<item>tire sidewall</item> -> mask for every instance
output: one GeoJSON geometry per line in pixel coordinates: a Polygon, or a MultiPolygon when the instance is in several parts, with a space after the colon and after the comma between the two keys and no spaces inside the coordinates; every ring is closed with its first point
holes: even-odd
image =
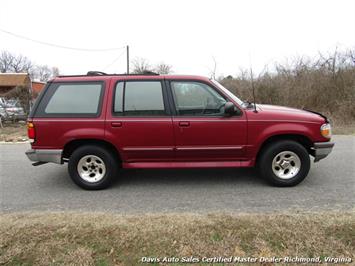
{"type": "Polygon", "coordinates": [[[293,186],[299,184],[307,175],[309,171],[310,167],[310,160],[309,155],[306,149],[300,144],[296,142],[292,141],[282,141],[270,144],[262,155],[261,157],[260,166],[261,175],[267,179],[268,181],[277,186],[293,186]],[[284,151],[291,151],[295,153],[300,159],[301,163],[301,167],[297,175],[289,179],[282,179],[275,175],[272,169],[272,162],[276,155],[284,151]]]}
{"type": "Polygon", "coordinates": [[[74,183],[82,188],[89,190],[95,190],[107,188],[112,182],[117,173],[117,168],[116,163],[112,155],[105,149],[99,146],[89,145],[91,146],[84,146],[80,147],[73,152],[69,159],[68,168],[69,174],[74,183]],[[81,178],[78,172],[77,167],[79,160],[87,155],[94,155],[102,159],[105,164],[106,172],[103,178],[97,182],[93,183],[88,182],[81,178]]]}

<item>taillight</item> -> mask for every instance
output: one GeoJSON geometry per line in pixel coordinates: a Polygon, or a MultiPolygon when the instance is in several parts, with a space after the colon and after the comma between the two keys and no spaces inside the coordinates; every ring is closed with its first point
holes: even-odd
{"type": "Polygon", "coordinates": [[[32,122],[28,122],[27,124],[27,128],[28,138],[32,140],[36,139],[35,138],[35,128],[33,123],[32,122]]]}

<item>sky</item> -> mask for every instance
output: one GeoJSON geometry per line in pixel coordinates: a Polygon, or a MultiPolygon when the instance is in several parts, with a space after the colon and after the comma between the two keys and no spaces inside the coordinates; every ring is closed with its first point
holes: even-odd
{"type": "Polygon", "coordinates": [[[300,56],[315,57],[319,52],[328,53],[355,47],[355,1],[343,0],[270,0],[266,1],[258,0],[203,0],[151,0],[147,1],[129,0],[124,1],[118,0],[83,1],[63,0],[0,0],[0,49],[27,56],[36,63],[59,67],[61,74],[83,74],[90,70],[104,71],[110,73],[124,73],[126,69],[126,56],[124,46],[130,45],[130,59],[145,58],[153,65],[163,62],[172,66],[174,73],[210,76],[216,61],[216,76],[236,75],[243,69],[252,67],[255,73],[262,71],[266,65],[272,65],[276,62],[284,63],[300,56]],[[2,30],[44,42],[83,49],[96,49],[121,48],[108,51],[78,51],[43,45],[6,34],[2,30]]]}

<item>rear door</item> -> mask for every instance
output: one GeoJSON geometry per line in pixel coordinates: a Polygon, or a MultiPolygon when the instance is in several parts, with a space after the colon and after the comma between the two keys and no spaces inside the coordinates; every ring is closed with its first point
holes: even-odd
{"type": "Polygon", "coordinates": [[[176,159],[179,161],[230,161],[241,160],[246,157],[247,127],[245,115],[240,111],[238,115],[228,117],[224,115],[224,105],[229,99],[211,84],[206,82],[190,80],[172,80],[168,82],[173,100],[173,107],[174,111],[173,122],[175,135],[176,149],[176,159]]]}
{"type": "Polygon", "coordinates": [[[129,78],[125,80],[113,79],[110,92],[109,99],[110,104],[107,109],[105,137],[119,148],[124,161],[127,162],[141,162],[170,161],[174,160],[174,141],[172,120],[169,107],[167,103],[166,89],[163,80],[158,77],[150,77],[143,80],[131,79],[129,78]]]}

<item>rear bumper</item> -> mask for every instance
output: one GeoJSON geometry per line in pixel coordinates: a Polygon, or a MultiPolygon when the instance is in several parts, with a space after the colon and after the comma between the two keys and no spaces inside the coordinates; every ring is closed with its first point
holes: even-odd
{"type": "Polygon", "coordinates": [[[318,143],[314,143],[314,145],[312,149],[313,150],[314,162],[317,162],[322,159],[328,156],[331,152],[334,145],[334,143],[332,142],[316,142],[318,143]]]}
{"type": "Polygon", "coordinates": [[[30,149],[25,152],[30,161],[37,162],[51,162],[59,164],[62,164],[62,151],[64,150],[58,149],[30,149]]]}

